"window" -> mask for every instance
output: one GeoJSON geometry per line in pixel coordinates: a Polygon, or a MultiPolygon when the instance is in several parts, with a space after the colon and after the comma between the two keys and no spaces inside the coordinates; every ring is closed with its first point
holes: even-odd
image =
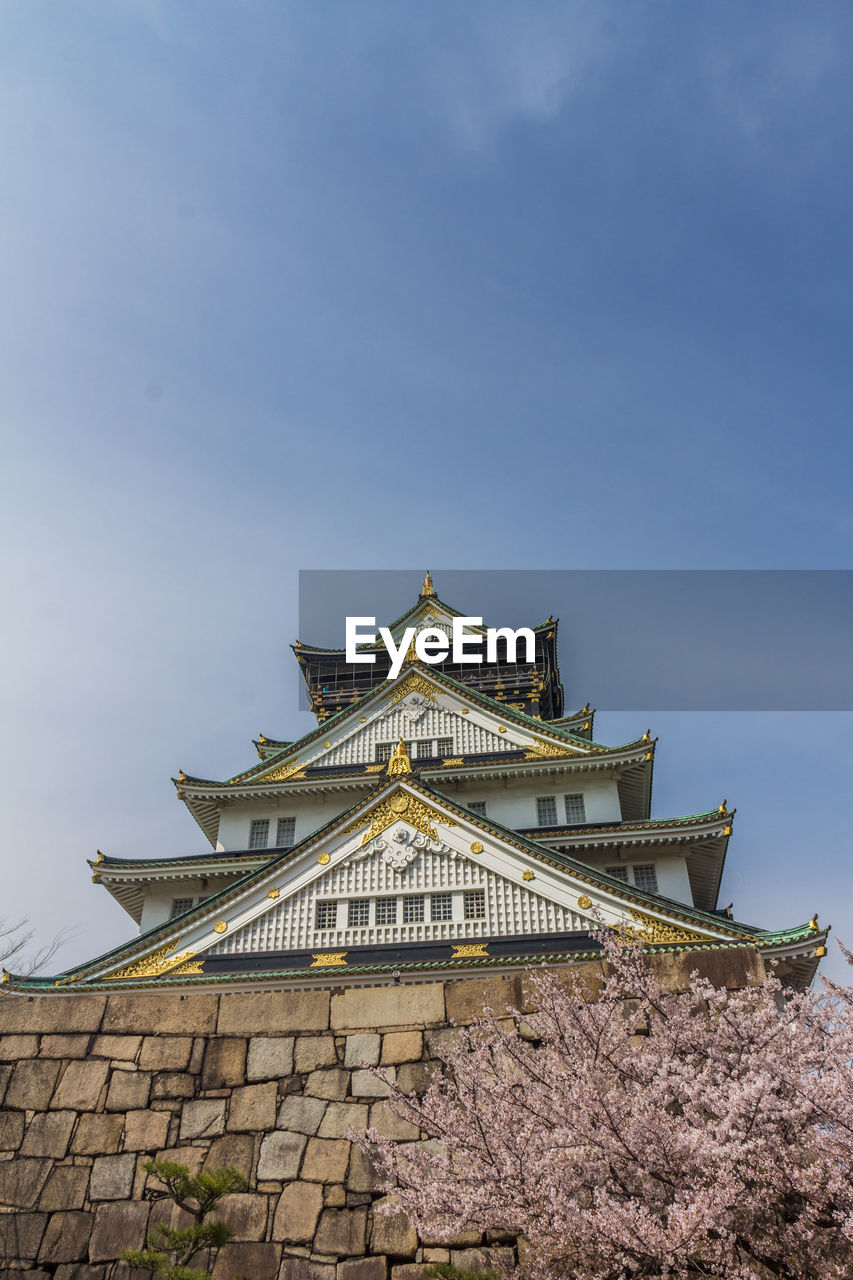
{"type": "Polygon", "coordinates": [[[436,755],[444,757],[453,755],[453,737],[447,737],[445,738],[438,738],[436,746],[436,755]]]}
{"type": "Polygon", "coordinates": [[[177,898],[173,899],[169,918],[173,918],[192,908],[194,901],[193,897],[186,897],[184,898],[177,898]]]}
{"type": "Polygon", "coordinates": [[[655,864],[636,864],[633,869],[635,885],[639,888],[647,891],[654,892],[658,892],[658,885],[655,864]]]}
{"type": "Polygon", "coordinates": [[[539,826],[544,826],[557,825],[556,797],[552,796],[545,797],[538,797],[536,801],[537,809],[537,822],[539,826]]]}
{"type": "Polygon", "coordinates": [[[452,893],[447,893],[433,894],[431,897],[431,921],[448,921],[452,919],[452,893]]]}
{"type": "Polygon", "coordinates": [[[326,900],[324,901],[319,901],[316,906],[316,929],[327,929],[336,927],[337,909],[337,900],[326,900]]]}
{"type": "Polygon", "coordinates": [[[464,918],[467,920],[484,919],[486,914],[485,905],[485,889],[477,889],[464,892],[464,918]]]}
{"type": "Polygon", "coordinates": [[[566,819],[567,823],[578,822],[585,822],[586,820],[584,797],[582,793],[580,794],[568,794],[564,796],[565,803],[566,819]]]}
{"type": "Polygon", "coordinates": [[[348,906],[348,927],[361,927],[369,925],[369,913],[370,903],[369,899],[354,899],[349,901],[348,906]]]}
{"type": "Polygon", "coordinates": [[[486,816],[486,802],[479,802],[469,802],[468,807],[472,813],[474,813],[480,816],[486,816]]]}
{"type": "Polygon", "coordinates": [[[377,762],[389,762],[393,748],[393,744],[389,742],[387,743],[376,743],[375,756],[377,762]]]}
{"type": "Polygon", "coordinates": [[[269,837],[269,830],[270,824],[269,819],[256,819],[251,821],[250,830],[249,849],[264,848],[268,847],[269,837]]]}
{"type": "Polygon", "coordinates": [[[276,847],[285,847],[293,844],[295,837],[295,817],[278,818],[277,824],[276,837],[276,847]]]}
{"type": "Polygon", "coordinates": [[[629,878],[628,875],[628,868],[624,866],[612,866],[605,868],[605,872],[614,878],[618,879],[627,883],[629,878]]]}
{"type": "Polygon", "coordinates": [[[433,753],[431,740],[417,742],[417,758],[422,759],[431,757],[433,753]]]}
{"type": "Polygon", "coordinates": [[[376,900],[375,907],[375,921],[376,925],[395,925],[397,922],[397,898],[381,898],[376,900]]]}
{"type": "Polygon", "coordinates": [[[423,896],[417,895],[403,896],[403,923],[423,922],[425,918],[425,900],[423,896]]]}

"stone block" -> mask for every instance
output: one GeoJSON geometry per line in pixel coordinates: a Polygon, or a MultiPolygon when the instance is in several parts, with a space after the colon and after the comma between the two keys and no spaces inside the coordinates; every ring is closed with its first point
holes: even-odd
{"type": "MultiPolygon", "coordinates": [[[[357,1070],[352,1073],[351,1088],[352,1095],[357,1097],[380,1098],[387,1097],[390,1092],[389,1086],[382,1080],[367,1070],[357,1070]]],[[[395,1080],[397,1068],[389,1067],[386,1072],[390,1080],[395,1080]]]]}
{"type": "Polygon", "coordinates": [[[107,1111],[128,1111],[146,1108],[149,1100],[151,1085],[151,1073],[143,1071],[113,1070],[105,1105],[107,1111]]]}
{"type": "Polygon", "coordinates": [[[89,1257],[92,1262],[97,1262],[118,1259],[124,1249],[138,1249],[144,1245],[150,1207],[148,1202],[135,1202],[102,1204],[97,1208],[89,1246],[89,1257]]]}
{"type": "Polygon", "coordinates": [[[336,1268],[334,1262],[323,1262],[303,1256],[287,1255],[282,1262],[279,1280],[335,1280],[336,1268]]]}
{"type": "Polygon", "coordinates": [[[314,1242],[315,1252],[340,1257],[351,1257],[363,1254],[365,1250],[367,1219],[367,1208],[357,1209],[323,1209],[314,1242]]]}
{"type": "Polygon", "coordinates": [[[304,1091],[305,1095],[332,1100],[340,1101],[346,1097],[349,1090],[350,1072],[336,1068],[331,1068],[323,1070],[316,1070],[309,1075],[304,1091]]]}
{"type": "Polygon", "coordinates": [[[249,1081],[280,1079],[293,1074],[294,1036],[254,1036],[249,1042],[246,1076],[249,1081]]]}
{"type": "Polygon", "coordinates": [[[414,1257],[419,1244],[417,1232],[405,1214],[398,1208],[392,1196],[385,1196],[375,1202],[373,1206],[370,1240],[370,1252],[395,1257],[414,1257]]]}
{"type": "Polygon", "coordinates": [[[48,1034],[41,1037],[40,1056],[44,1058],[75,1059],[88,1056],[90,1042],[92,1037],[88,1034],[48,1034]]]}
{"type": "Polygon", "coordinates": [[[349,1160],[350,1144],[347,1140],[327,1139],[313,1137],[309,1139],[300,1175],[303,1180],[324,1183],[342,1183],[346,1177],[349,1160]]]}
{"type": "Polygon", "coordinates": [[[16,1151],[19,1147],[23,1138],[24,1128],[24,1113],[20,1111],[0,1112],[0,1151],[16,1151]]]}
{"type": "Polygon", "coordinates": [[[438,1068],[438,1064],[434,1062],[418,1062],[403,1064],[397,1069],[397,1085],[402,1092],[408,1094],[413,1092],[418,1095],[423,1095],[438,1068]]]}
{"type": "Polygon", "coordinates": [[[244,1083],[247,1046],[246,1040],[240,1037],[209,1039],[205,1052],[201,1078],[201,1086],[203,1090],[218,1089],[244,1083]]]}
{"type": "Polygon", "coordinates": [[[71,1154],[81,1155],[111,1154],[117,1151],[123,1128],[123,1117],[118,1114],[81,1114],[71,1145],[71,1154]]]}
{"type": "Polygon", "coordinates": [[[439,1246],[472,1247],[480,1244],[482,1240],[482,1233],[472,1229],[467,1231],[463,1228],[454,1234],[445,1234],[440,1237],[426,1233],[421,1235],[421,1243],[425,1246],[439,1246]]]}
{"type": "Polygon", "coordinates": [[[91,1051],[92,1056],[101,1057],[113,1060],[135,1062],[142,1042],[142,1037],[138,1035],[113,1035],[96,1035],[91,1051]]]}
{"type": "Polygon", "coordinates": [[[246,1242],[233,1242],[225,1245],[220,1249],[212,1273],[212,1280],[229,1280],[236,1276],[251,1277],[251,1280],[277,1280],[281,1255],[281,1245],[274,1243],[246,1242]]]}
{"type": "Polygon", "coordinates": [[[431,1280],[434,1265],[423,1263],[406,1263],[396,1265],[391,1268],[391,1280],[431,1280]]]}
{"type": "Polygon", "coordinates": [[[47,1221],[47,1213],[20,1213],[16,1214],[0,1214],[0,1259],[10,1264],[34,1260],[37,1256],[47,1221]]]}
{"type": "Polygon", "coordinates": [[[348,1102],[330,1102],[317,1131],[317,1135],[322,1138],[347,1138],[352,1129],[363,1134],[368,1124],[368,1107],[366,1103],[348,1102]]]}
{"type": "Polygon", "coordinates": [[[337,1064],[337,1054],[333,1037],[327,1036],[302,1036],[296,1039],[294,1046],[294,1071],[299,1074],[310,1072],[323,1067],[333,1066],[337,1064]]]}
{"type": "Polygon", "coordinates": [[[2,1103],[8,1084],[12,1074],[13,1068],[11,1064],[0,1064],[0,1103],[2,1103]]]}
{"type": "Polygon", "coordinates": [[[0,1205],[25,1208],[32,1208],[37,1202],[41,1191],[47,1179],[51,1164],[49,1159],[18,1157],[11,1160],[0,1162],[0,1205]]]}
{"type": "Polygon", "coordinates": [[[66,1211],[52,1214],[47,1225],[38,1256],[38,1262],[48,1264],[83,1261],[87,1258],[93,1215],[82,1211],[66,1211]]]}
{"type": "Polygon", "coordinates": [[[144,1038],[139,1057],[139,1068],[155,1071],[183,1071],[187,1068],[193,1044],[192,1037],[179,1035],[162,1036],[158,1035],[149,1035],[144,1038]]]}
{"type": "Polygon", "coordinates": [[[217,1203],[215,1216],[225,1221],[231,1230],[233,1239],[237,1241],[254,1240],[263,1240],[266,1232],[268,1205],[267,1196],[247,1192],[227,1194],[217,1203]]]}
{"type": "Polygon", "coordinates": [[[266,1083],[249,1085],[234,1089],[231,1095],[228,1128],[232,1130],[255,1131],[272,1129],[276,1123],[278,1085],[274,1080],[266,1083]]]}
{"type": "MultiPolygon", "coordinates": [[[[6,1108],[37,1110],[47,1110],[60,1070],[60,1063],[48,1060],[22,1060],[17,1063],[7,1089],[4,1104],[6,1108]]],[[[5,1004],[6,997],[2,997],[5,1004]]]]}
{"type": "MultiPolygon", "coordinates": [[[[601,992],[605,976],[604,963],[596,961],[574,963],[566,969],[554,969],[550,972],[558,985],[567,990],[573,979],[579,981],[582,991],[586,998],[592,1001],[598,999],[601,992]]],[[[525,1013],[534,1011],[538,1008],[539,998],[534,979],[526,974],[521,977],[522,999],[518,1009],[525,1013]]]]}
{"type": "Polygon", "coordinates": [[[381,1037],[376,1033],[362,1033],[346,1037],[345,1057],[344,1061],[346,1067],[355,1068],[378,1065],[381,1045],[381,1037]]]}
{"type": "Polygon", "coordinates": [[[461,1270],[467,1270],[481,1273],[487,1270],[505,1272],[513,1268],[515,1260],[513,1250],[507,1247],[493,1247],[477,1248],[468,1248],[451,1250],[451,1264],[461,1270]]]}
{"type": "Polygon", "coordinates": [[[82,1208],[86,1199],[90,1172],[89,1166],[59,1165],[53,1168],[42,1191],[38,1204],[39,1209],[51,1212],[82,1208]]]}
{"type": "Polygon", "coordinates": [[[161,1034],[200,1035],[215,1032],[219,995],[213,994],[193,993],[191,999],[184,999],[179,993],[155,992],[117,992],[108,996],[101,1029],[105,1033],[150,1033],[153,1027],[161,1034]]]}
{"type": "Polygon", "coordinates": [[[655,975],[667,991],[684,991],[689,984],[691,971],[697,970],[700,976],[719,988],[741,989],[757,985],[764,981],[765,969],[760,955],[754,948],[741,947],[717,951],[703,951],[689,952],[678,955],[659,954],[652,957],[652,965],[655,975]]]}
{"type": "Polygon", "coordinates": [[[39,1036],[33,1035],[14,1034],[0,1036],[0,1060],[14,1062],[20,1059],[35,1058],[38,1053],[39,1036]]]}
{"type": "Polygon", "coordinates": [[[353,987],[333,996],[331,1002],[331,1025],[334,1030],[351,1030],[372,1029],[378,1026],[391,1028],[399,1026],[423,1027],[442,1023],[445,1019],[444,983],[439,982],[419,984],[379,987],[353,987]]]}
{"type": "Polygon", "coordinates": [[[192,1098],[195,1092],[195,1077],[189,1074],[181,1072],[166,1072],[153,1076],[152,1099],[175,1098],[192,1098]]]}
{"type": "Polygon", "coordinates": [[[423,1050],[423,1033],[419,1031],[409,1032],[391,1032],[383,1036],[380,1063],[384,1065],[394,1065],[406,1062],[421,1060],[423,1050]]]}
{"type": "Polygon", "coordinates": [[[450,1250],[445,1248],[438,1247],[434,1248],[425,1248],[423,1254],[425,1263],[449,1263],[450,1259],[450,1250]]]}
{"type": "Polygon", "coordinates": [[[329,1207],[343,1207],[348,1206],[348,1202],[346,1189],[344,1185],[327,1183],[323,1187],[324,1206],[329,1207]]]}
{"type": "Polygon", "coordinates": [[[351,1150],[349,1169],[347,1180],[347,1187],[350,1192],[357,1193],[372,1192],[379,1189],[381,1180],[368,1156],[358,1146],[353,1146],[351,1150]]]}
{"type": "Polygon", "coordinates": [[[272,1180],[283,1181],[292,1179],[297,1176],[302,1156],[307,1140],[302,1134],[289,1132],[277,1131],[264,1137],[261,1145],[257,1173],[258,1180],[272,1180]]]}
{"type": "Polygon", "coordinates": [[[504,976],[486,975],[446,982],[445,992],[447,1019],[458,1024],[468,1024],[481,1017],[485,1008],[491,1008],[498,1017],[504,1016],[508,1007],[519,1008],[522,1002],[521,975],[514,974],[504,976]]]}
{"type": "Polygon", "coordinates": [[[320,990],[300,991],[240,993],[222,994],[217,1030],[223,1035],[255,1035],[260,1026],[271,1034],[290,1034],[300,1031],[326,1030],[329,1025],[329,992],[320,990]]]}
{"type": "Polygon", "coordinates": [[[337,1265],[337,1280],[386,1280],[387,1270],[387,1261],[385,1257],[375,1256],[342,1260],[337,1265]]]}
{"type": "Polygon", "coordinates": [[[96,1157],[93,1162],[89,1186],[89,1200],[114,1200],[127,1199],[131,1195],[136,1167],[136,1156],[132,1153],[96,1157]]]}
{"type": "Polygon", "coordinates": [[[106,996],[76,994],[67,997],[33,998],[11,994],[3,997],[0,1003],[0,1031],[7,1033],[23,1032],[28,1033],[98,1031],[106,1002],[106,996]]]}
{"type": "Polygon", "coordinates": [[[397,1115],[392,1108],[392,1104],[387,1100],[381,1100],[371,1104],[369,1126],[374,1128],[383,1136],[395,1141],[406,1141],[417,1140],[421,1137],[419,1126],[397,1115]]]}
{"type": "Polygon", "coordinates": [[[80,1111],[93,1111],[97,1108],[101,1094],[110,1067],[106,1061],[94,1060],[70,1062],[63,1073],[50,1104],[53,1109],[71,1108],[80,1111]]]}
{"type": "Polygon", "coordinates": [[[76,1118],[76,1112],[67,1110],[63,1111],[36,1113],[28,1126],[21,1148],[21,1155],[45,1157],[63,1158],[67,1151],[71,1134],[76,1118]]]}
{"type": "Polygon", "coordinates": [[[170,1117],[170,1112],[155,1112],[141,1109],[130,1111],[126,1114],[123,1146],[125,1151],[144,1152],[152,1152],[166,1145],[168,1137],[170,1117]]]}
{"type": "Polygon", "coordinates": [[[328,1104],[324,1099],[308,1098],[298,1095],[289,1095],[283,1101],[279,1110],[276,1127],[308,1135],[316,1134],[328,1104]]]}
{"type": "Polygon", "coordinates": [[[251,1175],[254,1155],[254,1138],[252,1134],[234,1133],[227,1133],[223,1136],[213,1140],[205,1157],[203,1167],[205,1172],[218,1168],[235,1167],[248,1179],[251,1175]]]}
{"type": "Polygon", "coordinates": [[[316,1183],[302,1182],[290,1182],[282,1192],[275,1211],[273,1237],[277,1240],[298,1243],[310,1243],[313,1239],[319,1217],[323,1207],[323,1193],[322,1186],[316,1183]]]}
{"type": "Polygon", "coordinates": [[[205,1138],[217,1136],[224,1133],[226,1100],[222,1099],[203,1099],[185,1102],[182,1108],[180,1130],[180,1139],[205,1138]]]}

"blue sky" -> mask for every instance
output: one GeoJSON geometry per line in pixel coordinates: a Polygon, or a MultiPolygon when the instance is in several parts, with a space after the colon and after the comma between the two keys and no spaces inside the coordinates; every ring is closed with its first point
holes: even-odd
{"type": "MultiPolygon", "coordinates": [[[[853,11],[843,4],[285,3],[7,0],[0,9],[0,396],[3,440],[3,835],[0,892],[8,915],[27,914],[45,937],[63,923],[80,929],[66,964],[126,937],[128,918],[88,880],[84,860],[98,846],[120,856],[202,851],[167,779],[179,767],[201,774],[231,773],[251,762],[250,736],[304,731],[286,646],[296,633],[297,570],[310,567],[849,568],[851,563],[851,46],[853,11]]],[[[648,721],[659,735],[657,811],[682,812],[727,798],[740,809],[730,865],[738,915],[776,927],[800,921],[817,908],[853,940],[847,821],[853,736],[850,716],[653,716],[648,721]]],[[[632,737],[614,714],[597,726],[603,739],[632,737]]]]}

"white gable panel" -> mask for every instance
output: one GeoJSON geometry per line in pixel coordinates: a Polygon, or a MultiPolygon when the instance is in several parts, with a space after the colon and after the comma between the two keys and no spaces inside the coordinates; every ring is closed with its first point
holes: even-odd
{"type": "Polygon", "coordinates": [[[342,742],[322,755],[316,762],[325,766],[374,762],[377,743],[396,742],[400,739],[417,742],[449,737],[453,740],[453,755],[460,755],[515,750],[526,743],[513,739],[510,733],[501,734],[482,725],[472,718],[438,704],[416,705],[408,697],[367,723],[342,742]]]}
{"type": "Polygon", "coordinates": [[[579,913],[498,874],[481,863],[455,853],[446,844],[437,849],[422,850],[410,867],[395,871],[378,853],[362,859],[349,858],[289,897],[274,901],[266,913],[219,942],[213,950],[220,954],[263,951],[321,950],[369,945],[585,930],[590,923],[579,913]],[[402,903],[398,902],[397,924],[376,926],[372,909],[370,926],[350,928],[345,926],[346,908],[341,906],[337,928],[316,930],[316,902],[334,900],[341,902],[354,898],[382,898],[424,894],[426,900],[425,921],[403,924],[402,903]],[[454,893],[454,918],[446,921],[431,921],[429,897],[433,893],[454,893]],[[464,919],[464,891],[483,888],[486,914],[483,919],[464,919]]]}

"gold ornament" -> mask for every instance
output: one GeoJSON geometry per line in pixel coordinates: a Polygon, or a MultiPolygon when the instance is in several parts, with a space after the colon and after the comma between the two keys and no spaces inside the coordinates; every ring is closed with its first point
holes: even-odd
{"type": "Polygon", "coordinates": [[[298,761],[283,765],[257,780],[264,783],[275,781],[282,781],[304,776],[304,767],[298,761]]]}
{"type": "Polygon", "coordinates": [[[277,888],[273,888],[268,891],[267,897],[271,899],[277,899],[280,894],[280,890],[277,888]]]}
{"type": "Polygon", "coordinates": [[[412,671],[395,687],[393,686],[384,696],[389,699],[392,706],[406,697],[409,693],[416,692],[422,695],[432,702],[436,702],[436,691],[434,687],[420,672],[412,671]]]}
{"type": "Polygon", "coordinates": [[[309,967],[334,966],[344,966],[347,964],[346,957],[347,952],[328,953],[312,953],[313,957],[313,964],[309,967]]]}
{"type": "Polygon", "coordinates": [[[228,926],[226,920],[219,920],[214,924],[213,929],[217,934],[222,934],[226,931],[228,926]]]}
{"type": "Polygon", "coordinates": [[[393,750],[388,762],[386,771],[389,776],[394,776],[404,774],[409,774],[412,772],[411,761],[406,751],[403,739],[401,738],[393,750]]]}
{"type": "Polygon", "coordinates": [[[451,959],[478,957],[486,957],[488,954],[487,947],[488,943],[472,943],[470,944],[453,944],[453,950],[451,959]]]}
{"type": "Polygon", "coordinates": [[[478,839],[470,844],[470,852],[474,854],[478,854],[482,852],[484,847],[482,843],[478,839]]]}
{"type": "Polygon", "coordinates": [[[577,900],[577,904],[580,909],[585,911],[590,909],[592,905],[591,899],[586,895],[582,895],[577,900]]]}
{"type": "Polygon", "coordinates": [[[359,830],[369,823],[369,828],[364,834],[361,842],[362,848],[396,821],[402,819],[409,825],[435,841],[439,838],[432,822],[437,822],[449,827],[456,827],[456,822],[425,803],[416,796],[400,789],[369,810],[344,829],[343,834],[349,834],[359,830]]]}
{"type": "Polygon", "coordinates": [[[436,594],[431,577],[430,571],[427,571],[422,586],[420,595],[423,597],[434,597],[436,594]]]}
{"type": "Polygon", "coordinates": [[[168,955],[175,948],[180,945],[180,939],[170,942],[146,956],[134,961],[105,977],[104,981],[151,977],[156,977],[171,971],[189,961],[195,956],[195,952],[189,951],[168,955]]]}
{"type": "Polygon", "coordinates": [[[321,865],[327,865],[330,860],[330,856],[327,852],[323,852],[318,855],[317,862],[321,865]]]}
{"type": "Polygon", "coordinates": [[[535,874],[531,869],[526,869],[522,874],[522,879],[526,881],[531,881],[535,878],[535,874]]]}
{"type": "Polygon", "coordinates": [[[625,933],[629,936],[652,945],[663,945],[707,940],[699,933],[661,921],[635,909],[629,909],[631,917],[637,923],[634,927],[626,924],[618,926],[618,931],[625,933]]]}

